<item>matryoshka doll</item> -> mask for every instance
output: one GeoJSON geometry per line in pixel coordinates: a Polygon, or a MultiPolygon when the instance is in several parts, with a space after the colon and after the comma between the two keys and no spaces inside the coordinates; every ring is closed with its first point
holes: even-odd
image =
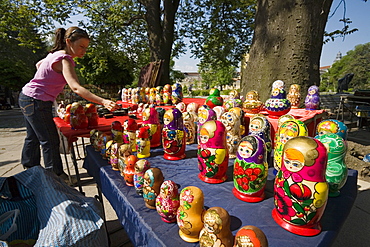
{"type": "Polygon", "coordinates": [[[147,103],[146,98],[145,87],[140,87],[139,90],[139,102],[143,103],[147,103]]]}
{"type": "Polygon", "coordinates": [[[264,192],[267,180],[268,170],[268,165],[266,161],[266,151],[263,139],[258,136],[252,135],[244,136],[238,145],[237,156],[234,162],[234,172],[233,176],[234,184],[233,192],[234,196],[243,201],[250,202],[257,202],[262,201],[265,197],[264,192]]]}
{"type": "Polygon", "coordinates": [[[258,92],[254,90],[251,91],[250,91],[246,94],[246,98],[244,102],[243,103],[243,110],[244,110],[246,114],[250,115],[251,114],[256,114],[260,112],[263,108],[264,105],[262,101],[260,101],[260,98],[258,92]]]}
{"type": "Polygon", "coordinates": [[[224,107],[222,106],[216,106],[212,108],[216,113],[217,120],[221,121],[221,117],[226,111],[224,107]]]}
{"type": "Polygon", "coordinates": [[[245,113],[243,109],[239,107],[234,107],[230,109],[229,112],[233,112],[239,117],[240,121],[240,134],[241,136],[245,136],[248,132],[249,122],[249,118],[247,118],[245,117],[245,113]]]}
{"type": "Polygon", "coordinates": [[[206,98],[205,104],[209,106],[210,108],[214,108],[216,106],[222,106],[224,101],[223,100],[222,96],[220,94],[220,90],[216,88],[212,88],[210,91],[210,95],[206,98]]]}
{"type": "Polygon", "coordinates": [[[150,107],[145,109],[142,115],[142,127],[147,126],[149,127],[150,141],[150,147],[152,148],[159,147],[161,144],[161,135],[162,129],[159,120],[159,115],[155,108],[154,107],[150,107]]]}
{"type": "Polygon", "coordinates": [[[225,112],[221,117],[220,121],[223,123],[226,129],[226,140],[228,148],[229,158],[235,158],[236,154],[237,146],[239,142],[241,137],[240,130],[240,118],[233,112],[225,112]]]}
{"type": "Polygon", "coordinates": [[[154,104],[155,106],[156,102],[156,96],[157,92],[156,88],[150,88],[149,100],[148,103],[150,104],[154,104]]]}
{"type": "Polygon", "coordinates": [[[204,226],[200,233],[199,238],[200,247],[211,247],[215,246],[232,247],[234,238],[232,233],[230,229],[230,217],[228,212],[224,208],[218,207],[211,207],[205,212],[203,216],[203,220],[204,226]]]}
{"type": "Polygon", "coordinates": [[[134,177],[133,175],[134,186],[137,194],[139,195],[143,195],[144,176],[145,172],[150,168],[150,162],[144,159],[140,159],[138,160],[137,160],[134,166],[134,177]]]}
{"type": "Polygon", "coordinates": [[[130,186],[134,186],[134,179],[135,169],[135,165],[138,160],[138,157],[134,155],[129,155],[126,159],[126,165],[123,172],[124,174],[124,179],[127,185],[130,186]]]}
{"type": "MultiPolygon", "coordinates": [[[[277,130],[279,129],[282,124],[286,121],[290,120],[295,119],[295,117],[289,114],[285,114],[285,115],[280,116],[278,120],[277,126],[277,130]]],[[[276,133],[274,137],[274,146],[273,148],[275,149],[277,141],[278,137],[277,139],[278,135],[276,133]]]]}
{"type": "Polygon", "coordinates": [[[182,114],[179,109],[173,108],[166,111],[164,115],[164,126],[162,130],[162,141],[164,152],[164,158],[168,160],[179,160],[185,158],[186,136],[183,124],[182,114]]]}
{"type": "Polygon", "coordinates": [[[236,90],[232,90],[229,92],[229,96],[228,98],[224,103],[224,107],[226,110],[227,111],[232,108],[235,107],[242,107],[242,102],[240,98],[240,93],[236,90]]]}
{"type": "Polygon", "coordinates": [[[141,126],[137,132],[136,142],[137,156],[139,158],[145,158],[150,157],[150,138],[149,140],[150,134],[150,127],[148,126],[143,126],[142,128],[141,126]]]}
{"type": "Polygon", "coordinates": [[[291,139],[285,144],[283,152],[283,160],[281,170],[277,173],[274,184],[274,199],[275,207],[272,212],[273,219],[284,229],[295,234],[305,236],[314,236],[321,232],[320,220],[324,212],[328,197],[329,190],[325,175],[328,157],[326,147],[318,140],[304,136],[300,136],[291,139]]]}
{"type": "Polygon", "coordinates": [[[128,89],[127,88],[123,88],[121,92],[121,98],[122,102],[128,102],[128,99],[127,95],[128,93],[128,89]]]}
{"type": "Polygon", "coordinates": [[[127,91],[127,101],[128,103],[132,103],[132,88],[128,88],[127,91]]]}
{"type": "Polygon", "coordinates": [[[208,121],[213,120],[217,120],[217,115],[215,111],[208,106],[206,105],[201,105],[198,110],[197,127],[197,141],[199,144],[199,132],[203,124],[208,121]]]}
{"type": "Polygon", "coordinates": [[[274,167],[276,171],[279,171],[281,166],[282,161],[283,149],[286,142],[294,137],[301,136],[306,136],[308,135],[308,131],[306,125],[300,120],[296,119],[292,119],[292,120],[285,121],[278,129],[276,135],[276,140],[274,152],[274,167]]]}
{"type": "Polygon", "coordinates": [[[145,87],[145,103],[148,103],[149,102],[150,92],[150,88],[149,87],[145,87]]]}
{"type": "Polygon", "coordinates": [[[264,140],[266,146],[266,150],[267,160],[270,161],[269,158],[271,155],[272,150],[271,131],[271,125],[270,123],[264,115],[258,114],[251,118],[249,126],[249,135],[256,135],[260,137],[264,140]]]}
{"type": "Polygon", "coordinates": [[[167,223],[171,223],[176,222],[176,219],[177,211],[180,205],[178,187],[176,183],[170,180],[165,180],[162,184],[160,188],[160,192],[156,199],[156,209],[162,220],[163,221],[167,223]]]}
{"type": "Polygon", "coordinates": [[[128,140],[128,136],[124,136],[124,142],[123,144],[119,146],[118,153],[118,165],[121,176],[124,177],[124,170],[126,165],[126,161],[128,156],[132,155],[131,146],[128,140]]]}
{"type": "Polygon", "coordinates": [[[290,101],[286,99],[286,92],[284,88],[284,82],[280,80],[278,80],[273,83],[272,87],[271,98],[268,99],[265,103],[265,110],[270,114],[268,115],[272,118],[278,118],[282,115],[286,114],[290,111],[291,107],[291,105],[290,101]]]}
{"type": "Polygon", "coordinates": [[[172,89],[171,100],[173,105],[179,104],[178,103],[183,101],[183,96],[182,85],[179,83],[175,83],[172,85],[172,89]]]}
{"type": "Polygon", "coordinates": [[[135,152],[136,150],[136,131],[138,130],[138,126],[136,120],[130,118],[126,120],[125,119],[124,126],[124,135],[127,135],[129,139],[130,145],[131,143],[131,148],[132,152],[135,152]]]}
{"type": "Polygon", "coordinates": [[[114,142],[114,140],[110,148],[110,158],[109,156],[111,167],[112,165],[112,169],[118,171],[119,169],[119,149],[122,144],[123,143],[114,142]]]}
{"type": "Polygon", "coordinates": [[[313,85],[309,87],[307,97],[306,95],[305,102],[305,109],[308,110],[318,110],[320,106],[320,100],[319,91],[319,87],[315,85],[313,85]]]}
{"type": "Polygon", "coordinates": [[[184,113],[186,110],[186,104],[183,102],[179,102],[175,107],[180,110],[181,113],[184,113]]]}
{"type": "Polygon", "coordinates": [[[177,211],[177,223],[179,227],[179,235],[184,241],[193,243],[199,241],[199,234],[203,227],[202,215],[203,215],[205,211],[204,206],[204,195],[201,189],[197,187],[193,186],[188,186],[181,190],[180,197],[180,205],[177,211]]]}
{"type": "Polygon", "coordinates": [[[345,163],[345,157],[347,149],[347,144],[345,140],[337,134],[332,133],[329,133],[314,137],[324,144],[327,149],[328,153],[328,162],[326,172],[326,179],[329,185],[329,197],[336,197],[340,195],[340,190],[345,184],[347,180],[348,171],[347,167],[345,163]]]}
{"type": "Polygon", "coordinates": [[[344,139],[345,140],[347,140],[348,130],[347,126],[342,122],[338,120],[334,119],[328,119],[321,121],[317,126],[316,138],[321,135],[329,133],[333,133],[338,135],[344,139]]]}
{"type": "Polygon", "coordinates": [[[186,138],[186,144],[189,145],[194,143],[195,142],[196,132],[196,128],[194,122],[195,122],[194,118],[194,114],[193,114],[190,112],[185,112],[184,114],[183,112],[184,127],[186,138]]]}
{"type": "Polygon", "coordinates": [[[186,111],[191,112],[195,112],[193,113],[197,114],[199,107],[200,107],[198,103],[192,102],[190,102],[187,106],[186,111]]]}
{"type": "Polygon", "coordinates": [[[198,177],[203,181],[207,183],[220,183],[224,182],[227,178],[226,172],[227,172],[229,157],[228,153],[228,149],[226,141],[226,129],[223,123],[217,120],[207,121],[201,128],[200,133],[200,141],[198,151],[198,167],[200,171],[198,177]]]}
{"type": "Polygon", "coordinates": [[[238,231],[235,236],[235,242],[233,247],[250,247],[248,246],[255,247],[268,247],[268,241],[266,236],[263,231],[259,228],[251,225],[246,225],[248,226],[244,226],[240,229],[238,231]]]}
{"type": "Polygon", "coordinates": [[[300,85],[298,84],[292,84],[290,87],[289,91],[287,95],[287,99],[289,100],[291,104],[291,108],[299,108],[301,98],[300,89],[300,85]]]}
{"type": "Polygon", "coordinates": [[[163,89],[163,101],[164,105],[172,105],[172,99],[171,101],[172,92],[172,88],[170,84],[166,84],[163,89]]]}
{"type": "Polygon", "coordinates": [[[163,105],[164,105],[163,98],[163,86],[157,86],[156,89],[157,92],[156,97],[156,105],[160,106],[163,105]]]}
{"type": "Polygon", "coordinates": [[[160,192],[160,188],[164,180],[164,177],[161,170],[158,168],[149,168],[144,174],[143,199],[144,197],[145,204],[147,208],[152,209],[156,209],[156,199],[160,192]]]}
{"type": "Polygon", "coordinates": [[[120,121],[113,121],[111,124],[111,128],[112,138],[114,142],[123,143],[123,133],[124,129],[120,121]]]}

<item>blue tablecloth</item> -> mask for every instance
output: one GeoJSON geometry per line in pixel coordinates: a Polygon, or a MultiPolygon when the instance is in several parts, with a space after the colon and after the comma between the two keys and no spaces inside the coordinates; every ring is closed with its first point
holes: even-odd
{"type": "MultiPolygon", "coordinates": [[[[341,191],[341,195],[336,198],[329,198],[324,215],[321,221],[323,230],[319,235],[312,237],[303,237],[286,231],[273,220],[271,213],[274,207],[273,194],[273,184],[274,176],[270,167],[266,191],[266,199],[258,203],[247,203],[236,198],[232,193],[233,183],[232,179],[233,165],[233,160],[229,161],[228,177],[227,181],[221,184],[210,184],[202,182],[197,176],[199,172],[196,154],[197,145],[187,145],[186,152],[187,158],[179,161],[168,161],[163,158],[163,148],[151,149],[151,155],[148,159],[152,167],[160,168],[166,180],[172,180],[181,186],[179,190],[188,186],[198,186],[204,193],[205,197],[204,204],[206,208],[218,206],[227,210],[231,218],[231,229],[234,235],[242,226],[251,225],[259,227],[266,235],[270,246],[298,246],[302,247],[323,246],[330,246],[333,242],[350,211],[357,196],[357,170],[349,170],[347,182],[341,191]]],[[[148,246],[152,247],[159,246],[199,246],[199,243],[187,243],[180,238],[178,233],[179,229],[176,223],[170,224],[163,222],[157,212],[145,207],[143,198],[137,195],[134,188],[126,185],[123,179],[117,171],[113,171],[107,161],[101,158],[99,154],[91,146],[87,146],[87,156],[83,165],[90,175],[94,177],[98,185],[115,210],[119,219],[135,246],[148,246]]]]}

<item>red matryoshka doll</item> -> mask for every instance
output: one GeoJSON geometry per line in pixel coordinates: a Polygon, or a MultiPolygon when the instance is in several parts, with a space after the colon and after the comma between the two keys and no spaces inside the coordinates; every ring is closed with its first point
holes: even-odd
{"type": "Polygon", "coordinates": [[[325,134],[332,133],[336,134],[343,138],[345,140],[347,140],[348,130],[347,126],[342,122],[338,120],[334,119],[328,119],[321,121],[317,126],[317,133],[316,131],[317,136],[314,138],[318,138],[317,137],[325,134]]]}
{"type": "Polygon", "coordinates": [[[93,128],[98,126],[99,118],[97,111],[96,105],[91,103],[87,103],[84,108],[85,114],[87,116],[88,120],[88,128],[93,128]]]}
{"type": "Polygon", "coordinates": [[[222,106],[217,106],[213,107],[213,109],[216,113],[217,120],[221,121],[221,117],[226,111],[224,107],[222,106]]]}
{"type": "Polygon", "coordinates": [[[164,158],[168,160],[179,160],[185,158],[186,136],[185,131],[183,125],[183,121],[182,114],[179,109],[173,108],[166,111],[164,115],[164,126],[162,130],[162,141],[164,152],[164,158]]]}
{"type": "Polygon", "coordinates": [[[143,126],[145,127],[140,127],[138,131],[137,132],[136,142],[137,156],[139,158],[145,158],[150,157],[150,138],[149,140],[150,135],[150,131],[149,126],[143,126]]]}
{"type": "Polygon", "coordinates": [[[203,227],[202,215],[203,215],[205,211],[204,206],[204,195],[201,189],[197,187],[193,186],[190,186],[183,188],[180,194],[180,205],[177,211],[177,223],[179,227],[179,235],[184,241],[193,243],[199,241],[199,234],[203,227]]]}
{"type": "Polygon", "coordinates": [[[156,97],[156,105],[160,106],[163,105],[164,105],[163,98],[163,86],[157,86],[156,89],[157,92],[156,97]]]}
{"type": "Polygon", "coordinates": [[[266,146],[266,150],[267,154],[266,153],[266,158],[270,161],[269,159],[271,155],[272,148],[271,133],[271,125],[270,123],[264,115],[258,114],[251,118],[249,125],[249,135],[256,135],[260,137],[264,140],[266,146]]]}
{"type": "Polygon", "coordinates": [[[280,116],[285,114],[289,112],[291,108],[291,104],[289,100],[287,99],[286,98],[286,92],[284,88],[284,82],[280,80],[278,80],[273,83],[272,88],[271,96],[265,103],[265,110],[270,114],[268,115],[272,118],[279,118],[280,116]]]}
{"type": "Polygon", "coordinates": [[[176,219],[177,211],[180,205],[178,187],[176,183],[170,180],[165,180],[162,184],[160,188],[160,192],[156,199],[156,209],[162,220],[167,223],[171,223],[176,222],[176,219]]]}
{"type": "Polygon", "coordinates": [[[230,217],[228,212],[224,209],[220,207],[211,207],[205,212],[203,216],[203,220],[204,226],[200,233],[199,238],[199,242],[201,247],[211,247],[215,246],[232,247],[233,245],[233,241],[234,237],[230,229],[230,217]]]}
{"type": "Polygon", "coordinates": [[[124,126],[124,134],[128,136],[130,144],[131,144],[131,148],[132,152],[135,152],[136,150],[136,131],[138,130],[138,126],[136,120],[130,118],[126,120],[125,119],[124,126]]]}
{"type": "Polygon", "coordinates": [[[260,228],[250,225],[246,225],[248,226],[244,226],[239,230],[238,231],[235,236],[235,242],[233,246],[234,247],[250,247],[248,246],[255,247],[268,247],[268,241],[266,236],[260,228]]]}
{"type": "Polygon", "coordinates": [[[197,140],[199,144],[199,132],[203,124],[208,121],[213,120],[217,120],[217,116],[215,111],[208,106],[207,105],[203,105],[198,108],[197,128],[197,140]]]}
{"type": "Polygon", "coordinates": [[[274,154],[274,167],[276,171],[280,170],[282,159],[283,149],[286,142],[294,137],[301,136],[306,136],[308,135],[308,131],[306,126],[301,120],[293,119],[291,120],[285,121],[278,129],[277,133],[276,134],[276,140],[274,154]]]}
{"type": "Polygon", "coordinates": [[[129,143],[128,138],[127,136],[124,136],[124,142],[123,144],[119,146],[118,153],[118,166],[121,176],[125,177],[124,176],[124,170],[126,165],[126,161],[128,156],[132,155],[132,152],[131,147],[129,143]]]}
{"type": "Polygon", "coordinates": [[[345,163],[345,157],[347,149],[347,144],[345,140],[337,134],[332,133],[329,133],[314,137],[324,144],[327,149],[328,153],[328,162],[326,172],[326,179],[329,185],[329,197],[336,197],[340,195],[340,190],[345,184],[347,180],[348,171],[347,166],[345,163]]]}
{"type": "Polygon", "coordinates": [[[170,84],[166,84],[163,88],[163,101],[164,105],[172,105],[172,99],[171,101],[172,92],[172,88],[170,84]]]}
{"type": "Polygon", "coordinates": [[[139,159],[135,164],[134,169],[135,171],[133,179],[136,192],[139,195],[143,195],[144,176],[145,172],[150,168],[150,162],[144,159],[139,159]]]}
{"type": "Polygon", "coordinates": [[[193,114],[190,112],[185,112],[184,114],[183,112],[184,127],[186,138],[186,144],[189,145],[194,143],[195,142],[196,132],[196,128],[194,122],[195,122],[194,118],[194,114],[193,114]]]}
{"type": "Polygon", "coordinates": [[[173,105],[179,104],[178,103],[183,101],[183,96],[182,85],[179,83],[175,83],[172,85],[172,89],[171,100],[173,105]]]}
{"type": "Polygon", "coordinates": [[[259,113],[263,108],[264,104],[260,99],[258,92],[254,90],[251,90],[253,91],[249,91],[246,95],[246,98],[243,104],[243,110],[244,110],[246,114],[250,115],[259,113]]]}
{"type": "Polygon", "coordinates": [[[319,87],[315,85],[313,85],[309,87],[307,97],[306,95],[305,102],[305,109],[308,110],[318,110],[320,106],[320,100],[319,91],[319,87]]]}
{"type": "Polygon", "coordinates": [[[228,166],[229,157],[228,153],[228,149],[226,141],[226,129],[223,123],[217,120],[212,120],[205,123],[202,127],[200,131],[200,141],[198,151],[198,167],[200,172],[197,176],[203,181],[209,183],[220,183],[224,182],[227,178],[226,174],[228,166]]]}
{"type": "Polygon", "coordinates": [[[301,98],[300,89],[300,85],[298,84],[292,84],[290,87],[289,91],[287,95],[287,99],[291,102],[291,108],[299,108],[301,98]]]}
{"type": "Polygon", "coordinates": [[[150,141],[150,146],[151,148],[158,147],[161,145],[161,133],[162,131],[161,126],[159,120],[159,115],[155,108],[154,107],[150,107],[145,109],[142,115],[142,127],[147,126],[149,127],[150,141]]]}
{"type": "Polygon", "coordinates": [[[221,121],[224,125],[226,129],[226,140],[228,148],[229,158],[235,158],[236,154],[237,146],[239,142],[241,137],[240,128],[241,124],[240,123],[240,118],[233,112],[225,112],[221,117],[221,121]]]}
{"type": "Polygon", "coordinates": [[[227,111],[232,108],[235,107],[242,107],[242,102],[240,98],[240,93],[236,90],[232,90],[229,92],[229,96],[228,98],[224,103],[224,107],[226,110],[227,111]]]}
{"type": "Polygon", "coordinates": [[[274,199],[275,207],[272,212],[273,219],[282,227],[286,230],[298,235],[307,236],[314,236],[321,232],[320,220],[324,212],[328,197],[329,190],[325,175],[328,157],[326,147],[318,140],[304,136],[300,136],[291,139],[285,144],[283,152],[283,160],[281,170],[277,173],[274,184],[274,199]]]}
{"type": "Polygon", "coordinates": [[[123,172],[124,174],[124,179],[127,185],[130,186],[134,186],[134,182],[133,178],[135,173],[135,165],[138,160],[137,156],[133,155],[131,155],[127,157],[126,161],[126,165],[123,172]]]}
{"type": "Polygon", "coordinates": [[[212,88],[210,91],[210,95],[206,98],[205,104],[209,106],[210,108],[214,108],[216,106],[222,106],[224,101],[221,95],[220,94],[220,90],[216,88],[212,88]]]}
{"type": "Polygon", "coordinates": [[[111,129],[112,137],[113,141],[120,143],[123,143],[123,133],[124,129],[120,121],[113,121],[111,124],[111,129]]]}
{"type": "Polygon", "coordinates": [[[268,170],[268,165],[265,158],[266,152],[265,145],[263,139],[258,136],[254,135],[250,135],[242,138],[238,146],[237,156],[234,162],[234,172],[233,177],[234,183],[233,194],[239,199],[243,201],[250,202],[257,202],[262,201],[265,197],[264,192],[267,180],[268,170]]]}
{"type": "Polygon", "coordinates": [[[144,174],[143,199],[144,197],[145,204],[147,208],[152,209],[156,209],[156,199],[160,192],[160,188],[162,184],[164,181],[164,177],[161,170],[158,168],[149,168],[144,174]]]}

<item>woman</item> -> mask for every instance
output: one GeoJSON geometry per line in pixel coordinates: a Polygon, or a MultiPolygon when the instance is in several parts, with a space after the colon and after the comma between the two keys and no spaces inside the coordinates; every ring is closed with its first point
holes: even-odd
{"type": "Polygon", "coordinates": [[[52,109],[53,103],[66,84],[68,84],[72,91],[84,98],[95,103],[100,104],[110,110],[115,110],[116,106],[115,102],[100,97],[92,93],[80,85],[74,68],[75,64],[72,58],[84,56],[90,41],[88,34],[83,30],[77,27],[71,27],[66,30],[62,28],[57,29],[55,35],[55,43],[48,56],[37,63],[37,71],[33,79],[22,88],[19,99],[19,103],[26,121],[27,134],[22,152],[22,156],[21,163],[26,169],[40,164],[40,157],[41,157],[39,145],[42,146],[45,169],[52,171],[67,182],[69,180],[67,175],[63,170],[62,162],[59,151],[59,136],[55,125],[53,119],[52,109]]]}

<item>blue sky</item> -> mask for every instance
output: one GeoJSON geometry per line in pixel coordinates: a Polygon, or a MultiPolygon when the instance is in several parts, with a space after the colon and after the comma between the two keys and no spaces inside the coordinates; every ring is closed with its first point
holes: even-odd
{"type": "MultiPolygon", "coordinates": [[[[345,39],[339,37],[333,42],[331,41],[325,44],[324,44],[321,57],[320,66],[324,66],[331,65],[336,57],[337,53],[341,52],[343,57],[350,50],[354,49],[356,45],[370,42],[370,1],[366,2],[359,0],[346,0],[346,17],[351,19],[352,23],[350,25],[350,29],[356,28],[360,30],[345,37],[345,39]]],[[[344,5],[342,0],[334,0],[332,6],[330,16],[331,16],[335,8],[341,3],[334,16],[329,19],[326,28],[328,32],[343,28],[343,23],[338,21],[344,16],[344,5]]],[[[189,52],[175,61],[175,69],[185,72],[197,72],[197,66],[198,60],[191,58],[189,52]]]]}

